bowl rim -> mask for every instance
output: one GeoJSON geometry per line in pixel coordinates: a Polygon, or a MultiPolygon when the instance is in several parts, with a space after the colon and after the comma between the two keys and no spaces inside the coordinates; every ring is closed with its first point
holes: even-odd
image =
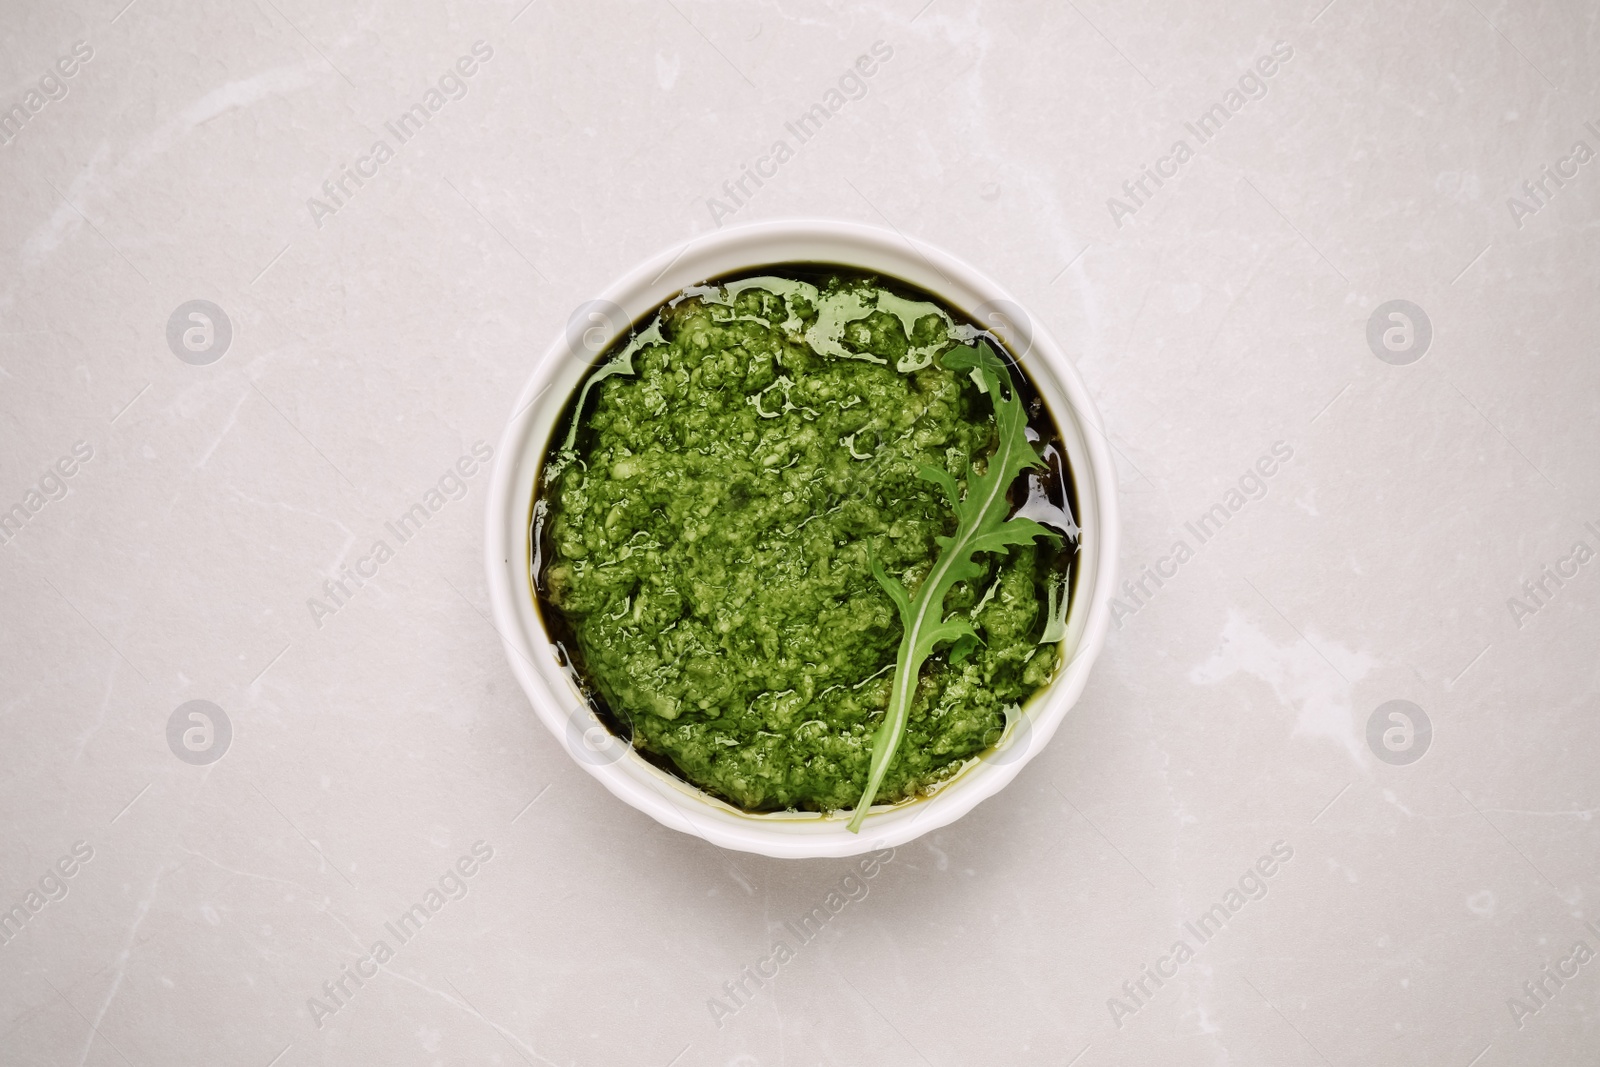
{"type": "Polygon", "coordinates": [[[639,263],[578,308],[534,365],[499,439],[485,512],[485,569],[495,627],[513,672],[537,715],[577,763],[620,799],[665,825],[720,846],[780,858],[839,857],[895,847],[951,823],[1006,786],[1045,745],[1082,692],[1108,632],[1118,553],[1116,469],[1098,410],[1073,364],[1048,330],[992,278],[937,246],[886,229],[838,220],[796,218],[725,227],[673,245],[639,263]],[[744,813],[649,763],[619,741],[616,753],[588,759],[574,740],[593,717],[557,659],[527,586],[533,479],[570,392],[586,377],[588,351],[603,351],[636,321],[685,287],[739,270],[796,262],[836,263],[901,278],[964,310],[985,310],[1045,399],[1061,431],[1076,485],[1082,530],[1064,666],[1026,703],[1020,739],[1011,737],[972,760],[928,796],[872,809],[859,835],[847,831],[848,814],[744,813]],[[599,313],[606,339],[574,359],[574,325],[589,321],[599,313]],[[811,255],[784,254],[784,249],[817,251],[811,255]],[[707,269],[722,262],[746,265],[707,269]]]}

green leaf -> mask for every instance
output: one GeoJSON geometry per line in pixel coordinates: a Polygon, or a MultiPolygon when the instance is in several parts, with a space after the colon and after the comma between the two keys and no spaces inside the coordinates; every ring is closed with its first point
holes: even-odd
{"type": "Polygon", "coordinates": [[[1055,538],[1053,533],[1029,518],[1006,519],[1010,509],[1006,490],[1021,472],[1044,464],[1028,439],[1026,413],[1006,366],[985,341],[974,347],[957,347],[940,357],[945,370],[966,371],[993,402],[997,442],[981,474],[967,470],[965,496],[960,495],[958,481],[946,471],[924,465],[918,476],[939,486],[949,500],[958,522],[954,535],[938,538],[941,552],[914,597],[874,559],[870,561],[874,576],[896,603],[903,627],[886,714],[875,736],[867,781],[848,828],[858,833],[884,778],[904,733],[921,668],[938,645],[950,643],[953,664],[971,653],[979,638],[967,618],[943,615],[943,601],[954,584],[980,576],[985,569],[972,558],[977,553],[1002,553],[1040,537],[1055,538]]]}
{"type": "Polygon", "coordinates": [[[874,576],[882,587],[887,591],[897,607],[903,627],[909,625],[911,603],[909,595],[900,581],[886,572],[881,563],[877,560],[869,541],[868,546],[869,565],[874,576]]]}
{"type": "Polygon", "coordinates": [[[960,496],[959,489],[955,480],[946,470],[925,464],[919,465],[918,474],[922,479],[935,483],[944,490],[947,498],[953,507],[958,506],[960,502],[960,496]]]}
{"type": "Polygon", "coordinates": [[[975,632],[958,637],[951,645],[947,656],[952,666],[960,664],[974,652],[979,644],[984,644],[975,632]]]}

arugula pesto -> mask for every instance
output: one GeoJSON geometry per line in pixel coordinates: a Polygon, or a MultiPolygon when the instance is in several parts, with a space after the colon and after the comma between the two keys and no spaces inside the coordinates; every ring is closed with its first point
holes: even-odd
{"type": "Polygon", "coordinates": [[[1051,485],[1034,442],[1056,436],[1038,400],[1029,401],[976,330],[915,289],[838,270],[796,270],[685,289],[603,360],[576,394],[544,465],[535,515],[536,586],[545,623],[603,716],[646,757],[745,811],[833,811],[895,802],[926,792],[998,741],[1023,701],[1049,680],[1056,667],[1073,538],[1069,483],[1051,485]]]}

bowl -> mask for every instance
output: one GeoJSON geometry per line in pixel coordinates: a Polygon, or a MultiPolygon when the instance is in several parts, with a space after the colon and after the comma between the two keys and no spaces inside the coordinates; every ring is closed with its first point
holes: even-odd
{"type": "Polygon", "coordinates": [[[494,619],[514,673],[539,718],[579,765],[619,798],[663,824],[721,847],[781,858],[838,857],[895,847],[954,821],[1003,788],[1046,744],[1081,693],[1108,629],[1117,549],[1116,487],[1110,448],[1093,402],[1065,353],[1039,322],[994,281],[951,254],[891,231],[836,221],[796,220],[727,227],[665,251],[626,273],[597,297],[580,305],[540,359],[513,407],[496,456],[486,517],[486,568],[494,619]],[[636,321],[688,286],[739,271],[789,263],[832,263],[899,278],[943,299],[1001,337],[1032,380],[1060,428],[1076,491],[1081,537],[1061,665],[1052,681],[1033,695],[999,745],[974,758],[928,795],[874,808],[857,835],[846,828],[850,813],[746,813],[647,762],[597,720],[545,632],[532,589],[534,484],[563,410],[597,358],[636,321]]]}

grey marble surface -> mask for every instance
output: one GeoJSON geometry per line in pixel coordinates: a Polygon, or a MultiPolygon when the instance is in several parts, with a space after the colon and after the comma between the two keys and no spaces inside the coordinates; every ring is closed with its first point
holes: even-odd
{"type": "Polygon", "coordinates": [[[1595,11],[1579,3],[958,2],[316,3],[300,0],[0,3],[0,175],[0,509],[0,908],[0,1057],[6,1065],[595,1064],[1582,1065],[1600,1050],[1597,643],[1600,632],[1600,364],[1596,361],[1600,114],[1595,11]],[[606,794],[533,718],[486,617],[481,558],[485,476],[449,478],[458,458],[496,441],[513,395],[572,309],[646,254],[728,223],[793,216],[854,219],[934,241],[996,276],[1063,340],[1103,411],[1120,463],[1127,593],[1086,694],[1046,750],[998,797],[861,874],[852,861],[789,863],[718,851],[656,824],[606,794]],[[430,491],[440,507],[348,596],[324,591],[430,491]],[[858,81],[846,75],[877,41],[893,54],[858,81]],[[819,103],[829,115],[803,142],[787,125],[819,103]],[[758,165],[771,176],[736,199],[723,187],[758,165]],[[822,906],[819,932],[789,927],[822,906]],[[427,124],[390,128],[414,104],[427,124]]]}

